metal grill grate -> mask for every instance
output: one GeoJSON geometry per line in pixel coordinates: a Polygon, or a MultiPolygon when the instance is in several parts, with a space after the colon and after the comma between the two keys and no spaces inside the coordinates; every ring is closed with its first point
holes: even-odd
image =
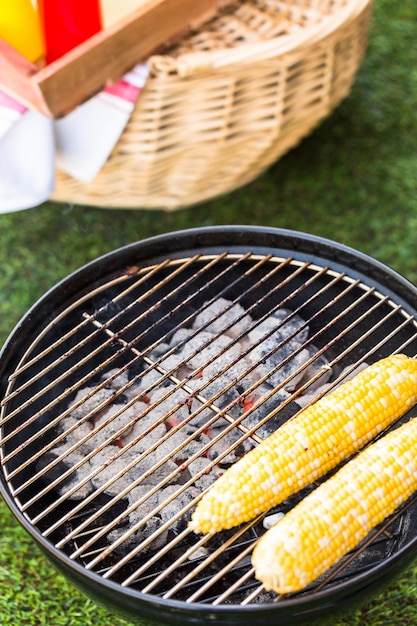
{"type": "MultiPolygon", "coordinates": [[[[1,408],[1,462],[10,492],[28,521],[60,551],[100,576],[141,592],[191,603],[245,604],[280,601],[274,594],[266,593],[253,576],[249,557],[254,543],[263,530],[262,519],[214,536],[197,537],[186,528],[189,515],[207,484],[235,458],[262,439],[267,431],[295,415],[302,403],[311,402],[363,365],[394,352],[417,353],[417,326],[414,317],[388,295],[366,281],[317,263],[267,254],[221,252],[217,254],[197,254],[125,270],[80,293],[47,322],[31,342],[9,379],[1,408]],[[252,354],[262,346],[269,346],[262,353],[262,369],[252,354]],[[277,321],[265,331],[265,322],[273,318],[277,321]]],[[[327,576],[302,594],[313,593],[374,565],[402,547],[403,528],[416,505],[413,500],[327,576]]],[[[295,497],[278,508],[281,512],[294,505],[295,497]]]]}

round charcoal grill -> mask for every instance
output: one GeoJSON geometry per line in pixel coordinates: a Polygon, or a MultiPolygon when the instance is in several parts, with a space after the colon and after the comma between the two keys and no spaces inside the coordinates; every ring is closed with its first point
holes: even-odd
{"type": "Polygon", "coordinates": [[[372,533],[363,544],[318,581],[300,593],[280,597],[264,590],[254,577],[250,557],[253,546],[275,514],[287,511],[305,492],[246,525],[211,536],[195,536],[186,524],[201,493],[234,461],[303,407],[364,366],[396,352],[417,355],[417,292],[413,286],[385,266],[338,243],[291,231],[235,226],[189,230],[152,238],[110,253],[79,270],[48,292],[23,318],[4,347],[1,358],[1,491],[12,511],[55,565],[84,592],[133,621],[161,624],[206,623],[299,623],[327,617],[368,595],[409,563],[416,551],[417,505],[415,497],[372,533]]]}

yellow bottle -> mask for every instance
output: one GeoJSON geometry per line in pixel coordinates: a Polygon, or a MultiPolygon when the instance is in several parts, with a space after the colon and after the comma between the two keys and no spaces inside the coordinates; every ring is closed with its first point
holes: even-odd
{"type": "Polygon", "coordinates": [[[31,0],[0,0],[0,37],[12,46],[25,57],[33,62],[37,61],[43,56],[45,51],[38,12],[35,8],[31,0]]]}

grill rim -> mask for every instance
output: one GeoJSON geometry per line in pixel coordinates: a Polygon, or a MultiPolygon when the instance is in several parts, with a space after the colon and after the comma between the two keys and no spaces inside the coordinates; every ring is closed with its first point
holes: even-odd
{"type": "MultiPolygon", "coordinates": [[[[361,252],[332,240],[296,231],[255,226],[215,226],[166,233],[127,245],[99,257],[75,271],[47,291],[23,316],[9,336],[0,352],[0,388],[7,387],[8,372],[13,371],[21,356],[21,350],[39,326],[39,320],[45,325],[55,318],[60,307],[77,297],[107,276],[133,265],[129,260],[135,259],[135,265],[151,258],[153,263],[168,256],[192,255],[197,249],[205,254],[227,249],[233,252],[258,252],[262,250],[320,263],[330,261],[335,271],[349,271],[350,276],[374,280],[383,286],[385,292],[415,318],[417,310],[417,289],[412,283],[384,264],[361,252]],[[168,255],[160,252],[168,250],[168,255]]],[[[227,624],[242,621],[242,609],[245,615],[262,617],[262,624],[273,623],[279,614],[282,619],[306,616],[309,621],[326,610],[335,608],[355,597],[367,595],[375,588],[401,571],[417,552],[417,536],[392,555],[362,574],[356,574],[348,580],[310,595],[284,599],[275,604],[229,605],[208,605],[161,598],[135,590],[105,579],[72,560],[45,539],[18,508],[2,471],[0,481],[1,493],[8,507],[42,551],[76,586],[99,602],[125,615],[125,608],[129,606],[128,617],[132,617],[131,608],[137,613],[139,607],[148,618],[160,620],[162,614],[169,618],[169,623],[183,623],[191,613],[194,619],[224,619],[227,624]]]]}
{"type": "MultiPolygon", "coordinates": [[[[2,495],[6,503],[46,557],[54,564],[56,568],[83,593],[121,615],[132,619],[131,606],[139,619],[143,617],[138,611],[138,607],[143,609],[144,615],[158,620],[155,624],[161,625],[161,614],[170,618],[168,624],[184,624],[190,613],[204,624],[210,616],[219,624],[241,623],[242,613],[250,619],[258,617],[262,618],[262,624],[276,624],[277,615],[283,619],[296,619],[297,623],[302,623],[303,617],[311,624],[311,619],[322,615],[324,609],[339,612],[351,605],[353,594],[355,606],[363,598],[369,598],[370,594],[389,582],[406,568],[410,560],[410,552],[417,552],[417,537],[392,556],[387,558],[380,564],[361,574],[356,574],[351,578],[330,588],[326,588],[311,595],[302,596],[281,600],[277,603],[251,604],[243,606],[229,605],[220,605],[214,606],[161,598],[125,587],[104,578],[73,561],[43,538],[20,512],[7,490],[2,495]]],[[[4,483],[2,475],[1,480],[2,488],[4,483]]]]}
{"type": "MultiPolygon", "coordinates": [[[[373,278],[408,312],[412,309],[417,312],[417,287],[399,273],[371,256],[344,244],[322,237],[294,230],[256,226],[230,226],[226,225],[187,229],[159,235],[134,242],[104,254],[91,261],[72,272],[52,286],[34,303],[20,319],[12,330],[0,351],[0,382],[3,361],[12,347],[16,349],[22,341],[22,327],[29,324],[38,328],[40,319],[43,325],[56,318],[56,312],[61,305],[66,305],[75,297],[80,298],[102,276],[116,273],[114,261],[117,260],[117,266],[131,267],[133,263],[122,263],[123,259],[135,258],[135,262],[153,257],[153,263],[158,263],[169,256],[160,251],[168,251],[170,258],[178,258],[182,251],[190,255],[196,251],[219,253],[230,247],[233,252],[245,253],[249,250],[255,254],[258,250],[290,255],[295,252],[301,260],[322,264],[324,260],[333,262],[332,268],[341,273],[348,267],[353,278],[373,278]],[[365,264],[372,274],[366,274],[361,268],[361,264],[365,264]]],[[[30,326],[24,330],[32,330],[30,326]]]]}

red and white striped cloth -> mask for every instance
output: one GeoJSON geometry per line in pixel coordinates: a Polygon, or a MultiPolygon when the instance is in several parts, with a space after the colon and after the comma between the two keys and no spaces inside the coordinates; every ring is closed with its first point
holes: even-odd
{"type": "Polygon", "coordinates": [[[134,108],[137,99],[146,82],[148,74],[148,68],[144,63],[136,66],[115,84],[108,86],[101,92],[80,106],[62,119],[56,121],[54,125],[56,148],[56,164],[59,169],[83,182],[91,182],[105,163],[124,129],[134,108]]]}
{"type": "Polygon", "coordinates": [[[0,90],[0,213],[19,210],[37,206],[50,198],[55,184],[55,167],[79,180],[87,183],[94,179],[108,158],[125,127],[148,77],[148,68],[146,64],[138,64],[117,82],[109,86],[60,120],[53,120],[22,105],[0,90]]]}

